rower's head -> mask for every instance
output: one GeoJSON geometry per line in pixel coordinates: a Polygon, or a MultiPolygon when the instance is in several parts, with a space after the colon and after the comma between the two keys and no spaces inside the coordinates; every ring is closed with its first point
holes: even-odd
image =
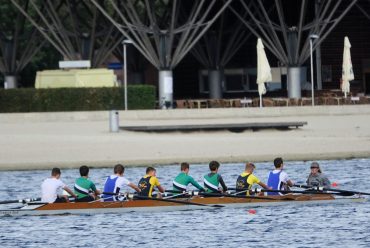
{"type": "Polygon", "coordinates": [[[276,169],[282,169],[283,167],[283,159],[280,157],[276,158],[274,160],[274,165],[276,169]]]}
{"type": "Polygon", "coordinates": [[[85,165],[84,165],[80,167],[79,170],[81,177],[88,177],[89,171],[89,167],[85,165]]]}
{"type": "Polygon", "coordinates": [[[247,162],[245,166],[245,170],[246,172],[251,173],[254,171],[255,167],[255,165],[253,163],[249,162],[247,162]]]}
{"type": "Polygon", "coordinates": [[[310,167],[312,175],[313,174],[322,173],[319,165],[318,162],[312,162],[310,167]]]}
{"type": "Polygon", "coordinates": [[[209,164],[209,167],[210,171],[215,172],[217,172],[220,166],[219,162],[215,161],[211,161],[209,164]]]}
{"type": "Polygon", "coordinates": [[[114,167],[114,174],[117,174],[122,176],[124,173],[125,169],[123,165],[121,164],[116,164],[114,167]]]}
{"type": "Polygon", "coordinates": [[[51,174],[51,176],[56,178],[59,179],[61,175],[61,170],[58,168],[53,168],[51,174]]]}
{"type": "Polygon", "coordinates": [[[187,174],[189,171],[190,167],[189,163],[184,162],[180,164],[181,170],[183,172],[187,174]]]}
{"type": "Polygon", "coordinates": [[[146,172],[146,174],[152,176],[156,176],[156,169],[152,167],[147,167],[146,172]]]}

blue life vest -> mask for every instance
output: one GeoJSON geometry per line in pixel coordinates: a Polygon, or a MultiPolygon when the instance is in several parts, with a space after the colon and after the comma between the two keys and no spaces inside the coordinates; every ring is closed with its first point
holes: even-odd
{"type": "MultiPolygon", "coordinates": [[[[271,171],[268,178],[267,184],[270,188],[271,186],[273,190],[281,190],[282,182],[281,183],[280,178],[281,170],[280,172],[275,174],[271,171]]],[[[267,195],[281,195],[281,193],[277,192],[267,192],[267,195]]]]}
{"type": "MultiPolygon", "coordinates": [[[[115,193],[119,193],[120,188],[116,188],[116,182],[118,178],[118,176],[113,179],[109,176],[108,177],[105,184],[104,188],[104,192],[115,193]]],[[[117,201],[117,200],[116,196],[112,195],[110,195],[104,194],[103,197],[104,201],[117,201]]]]}

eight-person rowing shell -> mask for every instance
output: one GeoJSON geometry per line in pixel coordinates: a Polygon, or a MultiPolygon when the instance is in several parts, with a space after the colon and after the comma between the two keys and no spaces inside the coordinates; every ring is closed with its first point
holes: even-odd
{"type": "MultiPolygon", "coordinates": [[[[155,197],[161,198],[161,194],[165,192],[164,188],[160,183],[156,175],[156,169],[152,167],[146,168],[146,175],[140,179],[137,186],[129,181],[123,176],[125,169],[123,165],[119,164],[114,166],[114,174],[107,177],[104,186],[103,194],[96,188],[95,184],[89,178],[89,168],[86,166],[80,166],[80,177],[75,181],[74,192],[71,190],[60,180],[61,172],[59,168],[53,168],[50,178],[46,179],[42,184],[42,202],[54,203],[69,202],[69,196],[74,197],[76,202],[107,201],[123,201],[127,200],[126,195],[130,189],[135,189],[136,199],[145,199],[153,197],[153,192],[157,189],[155,197]],[[70,195],[59,195],[58,191],[63,189],[70,195]]],[[[190,166],[189,163],[184,162],[180,164],[181,171],[173,180],[173,191],[177,197],[191,197],[188,191],[188,184],[192,185],[200,192],[204,192],[203,197],[225,194],[253,196],[252,186],[256,184],[263,188],[261,192],[267,192],[267,196],[272,196],[283,195],[291,192],[296,194],[296,191],[290,191],[290,187],[293,187],[293,183],[284,169],[284,163],[281,157],[274,159],[274,170],[270,171],[268,176],[267,185],[254,175],[255,165],[250,162],[246,163],[244,172],[240,174],[236,180],[236,184],[235,193],[230,192],[219,172],[220,163],[216,161],[210,161],[209,166],[210,172],[204,175],[204,188],[189,175],[190,166]]],[[[315,189],[309,187],[330,187],[330,182],[327,177],[323,175],[320,167],[317,162],[312,162],[311,167],[311,172],[307,180],[307,187],[310,193],[315,189]]],[[[257,195],[262,197],[265,193],[261,193],[257,195]]]]}
{"type": "Polygon", "coordinates": [[[284,203],[290,204],[294,202],[309,204],[327,203],[360,202],[367,201],[362,195],[370,195],[370,193],[331,188],[329,180],[323,174],[318,162],[311,162],[311,172],[307,180],[307,185],[294,185],[284,170],[284,164],[282,158],[275,158],[274,163],[275,169],[269,172],[267,185],[262,182],[253,174],[256,168],[254,164],[250,162],[246,163],[244,172],[239,175],[236,180],[236,189],[228,188],[219,172],[220,163],[212,160],[209,164],[209,172],[204,177],[204,188],[189,175],[190,165],[185,162],[180,164],[181,172],[172,180],[173,190],[166,192],[156,176],[156,169],[152,167],[146,168],[146,175],[140,179],[137,186],[123,177],[125,169],[121,164],[114,165],[114,174],[107,177],[105,181],[103,195],[97,188],[94,182],[89,179],[89,168],[85,166],[80,166],[80,177],[75,180],[74,192],[70,189],[60,180],[61,172],[59,168],[52,168],[51,177],[44,180],[42,184],[42,198],[0,201],[0,204],[22,203],[26,205],[0,210],[0,215],[20,216],[25,215],[41,215],[95,213],[116,213],[138,211],[161,211],[184,210],[204,208],[217,208],[229,206],[239,207],[280,205],[284,203]],[[256,184],[262,188],[256,191],[251,188],[256,184]],[[304,188],[304,190],[291,190],[292,187],[304,188]],[[197,190],[187,189],[190,184],[197,190]],[[67,194],[59,194],[63,189],[67,194]],[[134,194],[128,191],[136,190],[134,194]],[[67,201],[76,201],[71,204],[67,201]],[[253,194],[260,191],[260,194],[253,194]],[[168,192],[174,193],[169,195],[168,192]]]}

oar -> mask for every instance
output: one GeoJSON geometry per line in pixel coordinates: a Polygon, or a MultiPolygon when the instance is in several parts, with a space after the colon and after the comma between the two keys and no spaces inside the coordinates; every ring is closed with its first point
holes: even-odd
{"type": "Polygon", "coordinates": [[[345,193],[333,193],[318,191],[313,189],[304,191],[288,190],[270,190],[262,189],[259,191],[264,192],[274,192],[286,194],[291,193],[309,194],[325,194],[345,196],[351,196],[355,194],[347,192],[345,193]]]}
{"type": "Polygon", "coordinates": [[[165,190],[165,192],[171,193],[175,193],[180,194],[185,192],[187,191],[170,190],[165,190]]]}
{"type": "Polygon", "coordinates": [[[158,198],[145,196],[133,195],[129,195],[120,193],[104,192],[103,193],[103,194],[112,195],[125,195],[132,199],[151,200],[166,202],[170,202],[179,204],[188,205],[206,206],[209,207],[218,207],[216,208],[225,207],[222,205],[211,205],[198,203],[185,201],[169,199],[158,198]]]}
{"type": "Polygon", "coordinates": [[[311,189],[322,191],[329,191],[342,193],[344,196],[345,194],[352,195],[356,194],[363,195],[370,195],[370,193],[364,192],[355,191],[343,190],[330,188],[320,187],[312,187],[305,185],[293,185],[293,186],[302,188],[311,189]]]}
{"type": "Polygon", "coordinates": [[[162,198],[164,199],[179,198],[181,198],[183,196],[187,196],[187,192],[186,192],[179,194],[175,194],[169,195],[165,197],[162,198]]]}
{"type": "Polygon", "coordinates": [[[211,205],[198,203],[186,201],[175,200],[171,199],[155,198],[144,196],[135,195],[134,198],[134,199],[151,200],[166,202],[177,203],[177,204],[188,205],[193,205],[200,206],[211,207],[220,208],[225,206],[223,205],[211,205]]]}
{"type": "Polygon", "coordinates": [[[35,201],[39,201],[42,199],[40,198],[30,198],[26,199],[14,200],[0,201],[0,204],[4,204],[19,203],[27,203],[35,201]]]}
{"type": "Polygon", "coordinates": [[[231,194],[213,193],[199,192],[199,195],[211,197],[227,197],[234,198],[255,199],[272,200],[279,200],[279,199],[267,197],[259,196],[255,196],[239,195],[231,194]]]}

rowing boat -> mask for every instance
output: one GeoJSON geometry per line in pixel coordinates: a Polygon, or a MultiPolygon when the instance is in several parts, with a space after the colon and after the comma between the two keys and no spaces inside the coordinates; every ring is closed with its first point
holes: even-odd
{"type": "Polygon", "coordinates": [[[334,203],[357,202],[363,202],[367,200],[362,197],[339,197],[329,194],[288,194],[290,195],[278,196],[254,197],[246,197],[242,198],[232,197],[202,197],[196,196],[189,198],[181,198],[174,200],[149,199],[141,200],[129,199],[125,201],[109,202],[100,202],[102,201],[88,202],[50,203],[34,202],[28,203],[20,207],[0,210],[0,216],[13,216],[36,215],[53,215],[76,214],[88,214],[111,213],[133,212],[148,211],[146,212],[163,211],[183,210],[202,209],[213,207],[252,207],[291,204],[321,204],[334,203]]]}

